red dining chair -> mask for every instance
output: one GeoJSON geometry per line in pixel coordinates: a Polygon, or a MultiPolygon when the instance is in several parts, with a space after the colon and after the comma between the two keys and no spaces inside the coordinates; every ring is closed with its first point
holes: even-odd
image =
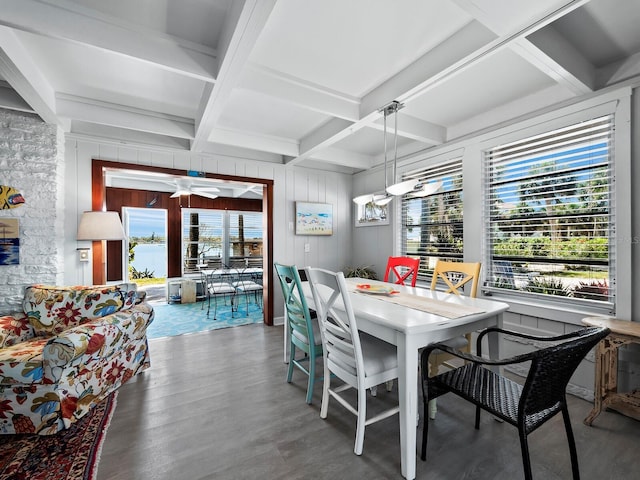
{"type": "Polygon", "coordinates": [[[384,277],[384,281],[401,285],[405,285],[405,280],[407,283],[410,276],[411,287],[415,287],[417,279],[420,261],[420,258],[404,257],[389,257],[384,277]]]}

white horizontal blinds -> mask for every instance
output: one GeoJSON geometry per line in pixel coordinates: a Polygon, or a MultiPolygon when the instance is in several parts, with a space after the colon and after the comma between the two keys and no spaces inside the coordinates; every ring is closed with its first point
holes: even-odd
{"type": "Polygon", "coordinates": [[[485,152],[484,173],[485,188],[484,209],[489,221],[486,242],[486,257],[492,261],[484,267],[488,286],[526,291],[531,293],[566,296],[588,300],[612,302],[614,297],[614,253],[613,230],[615,210],[613,203],[613,115],[607,115],[564,128],[494,148],[485,152]]]}
{"type": "Polygon", "coordinates": [[[224,238],[224,211],[193,209],[182,209],[182,228],[184,269],[185,273],[198,271],[198,265],[205,264],[209,267],[217,267],[221,266],[222,249],[224,238]]]}
{"type": "Polygon", "coordinates": [[[262,247],[262,212],[229,212],[229,248],[228,253],[230,258],[242,259],[241,263],[245,263],[245,257],[261,255],[262,247]]]}
{"type": "Polygon", "coordinates": [[[463,218],[462,159],[458,158],[402,176],[404,180],[417,178],[420,185],[431,185],[441,182],[441,187],[433,194],[422,198],[406,195],[402,197],[400,242],[402,255],[421,257],[419,276],[423,281],[429,278],[438,259],[449,260],[463,260],[463,218]]]}

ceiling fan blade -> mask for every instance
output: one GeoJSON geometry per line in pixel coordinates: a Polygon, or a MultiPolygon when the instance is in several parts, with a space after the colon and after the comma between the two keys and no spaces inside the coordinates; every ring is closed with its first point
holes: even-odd
{"type": "Polygon", "coordinates": [[[191,190],[194,192],[220,192],[220,190],[216,187],[193,187],[191,190]]]}
{"type": "Polygon", "coordinates": [[[192,193],[196,195],[211,199],[215,199],[218,198],[218,195],[212,194],[206,192],[200,191],[193,191],[192,193]]]}
{"type": "Polygon", "coordinates": [[[181,196],[181,192],[177,191],[171,195],[170,194],[170,198],[176,198],[180,196],[181,196]]]}

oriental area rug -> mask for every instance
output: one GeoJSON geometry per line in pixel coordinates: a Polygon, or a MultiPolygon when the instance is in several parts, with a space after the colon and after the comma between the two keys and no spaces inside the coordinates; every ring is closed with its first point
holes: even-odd
{"type": "Polygon", "coordinates": [[[116,404],[116,391],[98,405],[69,429],[61,431],[56,434],[44,436],[36,435],[0,435],[0,480],[92,480],[96,478],[100,453],[116,404]]]}

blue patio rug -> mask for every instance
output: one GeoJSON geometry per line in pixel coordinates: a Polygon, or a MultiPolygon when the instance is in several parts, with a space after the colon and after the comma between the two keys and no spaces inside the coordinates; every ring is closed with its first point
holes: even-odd
{"type": "Polygon", "coordinates": [[[203,309],[202,302],[181,304],[152,303],[156,316],[146,332],[149,339],[180,335],[255,323],[260,323],[264,320],[261,308],[254,303],[249,303],[249,311],[246,315],[246,305],[242,301],[238,312],[232,314],[230,306],[226,306],[221,303],[218,307],[215,321],[214,315],[213,299],[210,312],[207,317],[207,305],[205,301],[203,309]]]}

